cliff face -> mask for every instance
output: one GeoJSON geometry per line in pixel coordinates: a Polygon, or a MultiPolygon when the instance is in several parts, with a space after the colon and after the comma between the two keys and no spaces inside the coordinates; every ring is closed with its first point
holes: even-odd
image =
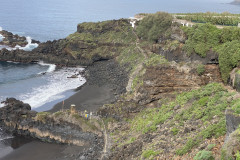
{"type": "Polygon", "coordinates": [[[146,104],[156,101],[160,99],[168,96],[175,92],[180,92],[198,88],[212,82],[221,82],[221,79],[218,66],[216,65],[206,65],[204,73],[200,76],[197,72],[197,64],[187,64],[180,66],[177,64],[163,65],[152,67],[148,67],[143,77],[143,85],[139,88],[135,98],[139,103],[146,104]]]}

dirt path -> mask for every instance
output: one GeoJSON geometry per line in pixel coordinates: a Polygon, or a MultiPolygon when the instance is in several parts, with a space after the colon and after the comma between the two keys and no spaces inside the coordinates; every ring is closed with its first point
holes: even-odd
{"type": "Polygon", "coordinates": [[[106,159],[107,156],[110,148],[110,142],[109,144],[108,134],[106,128],[106,127],[103,120],[100,118],[99,119],[102,123],[104,127],[104,133],[103,131],[104,137],[104,146],[100,160],[102,160],[106,159]]]}

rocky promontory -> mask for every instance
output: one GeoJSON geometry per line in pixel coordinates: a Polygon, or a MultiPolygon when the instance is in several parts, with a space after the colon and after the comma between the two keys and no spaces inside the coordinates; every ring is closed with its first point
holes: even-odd
{"type": "Polygon", "coordinates": [[[235,1],[231,2],[231,4],[234,4],[239,5],[240,4],[240,0],[233,0],[235,1]]]}
{"type": "MultiPolygon", "coordinates": [[[[3,31],[0,31],[0,34],[4,37],[2,41],[0,41],[0,45],[3,45],[14,48],[15,47],[18,45],[18,46],[23,47],[27,45],[28,43],[26,37],[17,35],[18,34],[14,34],[5,30],[1,30],[3,31]]],[[[32,43],[40,43],[39,41],[33,40],[32,39],[32,43]]]]}
{"type": "Polygon", "coordinates": [[[121,19],[119,20],[114,20],[106,21],[103,23],[83,23],[78,25],[78,31],[70,35],[64,39],[44,42],[39,44],[37,48],[31,51],[15,50],[9,51],[3,48],[0,52],[0,60],[8,61],[6,60],[21,62],[44,61],[44,62],[67,66],[86,65],[90,65],[94,62],[98,61],[111,59],[119,55],[122,50],[127,46],[129,46],[128,42],[132,39],[131,35],[123,36],[122,32],[127,31],[131,28],[127,19],[121,19]]]}
{"type": "Polygon", "coordinates": [[[86,150],[83,152],[73,156],[76,158],[85,155],[87,159],[101,156],[101,152],[103,149],[104,142],[103,141],[103,133],[100,127],[100,122],[93,117],[89,121],[85,119],[83,115],[75,110],[71,110],[61,111],[51,114],[47,112],[42,112],[38,113],[34,111],[32,111],[30,106],[20,101],[13,98],[9,98],[3,103],[7,106],[0,108],[0,126],[2,130],[9,131],[15,135],[19,135],[23,136],[30,137],[46,142],[74,145],[82,147],[88,147],[92,150],[86,150]]]}

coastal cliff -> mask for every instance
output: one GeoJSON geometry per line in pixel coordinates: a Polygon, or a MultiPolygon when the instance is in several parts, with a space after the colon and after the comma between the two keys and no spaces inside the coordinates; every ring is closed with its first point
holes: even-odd
{"type": "MultiPolygon", "coordinates": [[[[110,86],[114,98],[94,108],[97,113],[97,117],[103,119],[103,124],[99,119],[94,123],[89,124],[80,118],[80,122],[76,124],[77,117],[60,111],[55,113],[38,113],[30,111],[31,107],[18,101],[19,105],[11,105],[11,101],[15,102],[17,100],[8,100],[8,107],[2,109],[1,123],[6,129],[22,135],[32,136],[46,141],[79,145],[92,145],[96,147],[96,157],[100,156],[98,151],[103,148],[103,136],[104,134],[104,158],[109,159],[198,159],[205,156],[209,159],[231,158],[236,159],[238,152],[239,122],[239,95],[229,84],[238,89],[239,85],[239,59],[239,37],[240,29],[234,26],[221,29],[217,28],[214,23],[198,24],[191,26],[183,26],[175,21],[173,16],[167,13],[158,12],[154,14],[141,14],[143,19],[136,22],[136,26],[132,27],[130,20],[124,19],[92,23],[83,23],[78,25],[77,31],[64,39],[51,42],[40,43],[39,47],[30,52],[17,50],[13,51],[1,50],[0,55],[1,60],[28,62],[43,60],[50,63],[69,66],[76,65],[86,65],[87,85],[110,86]],[[45,120],[52,123],[44,123],[45,120]],[[61,133],[67,131],[66,135],[61,133]]],[[[60,107],[56,107],[52,111],[58,111],[60,107]]],[[[203,20],[206,14],[202,14],[203,20]]]]}

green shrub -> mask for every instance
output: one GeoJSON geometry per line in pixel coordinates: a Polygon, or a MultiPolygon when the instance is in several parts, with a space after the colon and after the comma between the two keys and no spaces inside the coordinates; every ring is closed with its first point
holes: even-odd
{"type": "Polygon", "coordinates": [[[209,150],[209,151],[213,149],[216,145],[217,144],[210,144],[207,146],[207,150],[209,150]]]}
{"type": "Polygon", "coordinates": [[[64,114],[64,112],[62,111],[57,111],[59,112],[55,112],[54,115],[56,117],[58,117],[64,114]]]}
{"type": "Polygon", "coordinates": [[[188,40],[186,41],[184,46],[183,48],[189,55],[193,53],[193,51],[200,55],[201,57],[205,57],[206,56],[206,52],[210,50],[210,48],[212,48],[218,45],[220,41],[220,38],[221,30],[219,29],[215,26],[207,23],[208,24],[201,24],[195,25],[192,27],[183,27],[183,29],[187,35],[188,36],[188,40]]]}
{"type": "Polygon", "coordinates": [[[164,56],[156,54],[151,54],[151,55],[147,60],[146,62],[145,60],[145,65],[148,66],[155,66],[163,64],[168,64],[168,62],[165,58],[164,56]]]}
{"type": "Polygon", "coordinates": [[[152,150],[147,150],[143,152],[142,155],[144,158],[150,158],[151,156],[155,156],[160,153],[152,150]]]}
{"type": "Polygon", "coordinates": [[[199,151],[194,158],[194,160],[214,160],[214,159],[213,155],[211,151],[201,150],[203,151],[199,151]]]}
{"type": "Polygon", "coordinates": [[[194,146],[198,145],[200,141],[198,140],[194,140],[190,138],[187,142],[184,147],[177,150],[176,153],[178,155],[183,155],[189,152],[194,146]]]}
{"type": "Polygon", "coordinates": [[[203,74],[205,71],[205,66],[201,64],[200,63],[197,67],[197,71],[198,75],[203,75],[203,74]]]}
{"type": "Polygon", "coordinates": [[[239,151],[234,155],[236,156],[236,160],[240,160],[240,155],[239,151]]]}
{"type": "Polygon", "coordinates": [[[174,127],[171,131],[173,135],[177,135],[179,131],[180,130],[174,127]]]}
{"type": "Polygon", "coordinates": [[[239,64],[240,56],[240,41],[236,40],[229,42],[227,42],[219,47],[217,50],[217,51],[219,54],[219,65],[222,78],[224,82],[224,83],[228,83],[227,82],[229,78],[229,74],[233,68],[237,66],[239,64]]]}
{"type": "Polygon", "coordinates": [[[164,12],[157,12],[156,14],[152,14],[145,17],[141,20],[136,30],[139,37],[141,37],[146,40],[158,42],[159,38],[169,37],[171,32],[171,26],[173,17],[169,14],[164,12]]]}
{"type": "Polygon", "coordinates": [[[48,112],[38,112],[36,116],[36,120],[41,121],[45,123],[46,122],[46,118],[51,114],[48,112]]]}

